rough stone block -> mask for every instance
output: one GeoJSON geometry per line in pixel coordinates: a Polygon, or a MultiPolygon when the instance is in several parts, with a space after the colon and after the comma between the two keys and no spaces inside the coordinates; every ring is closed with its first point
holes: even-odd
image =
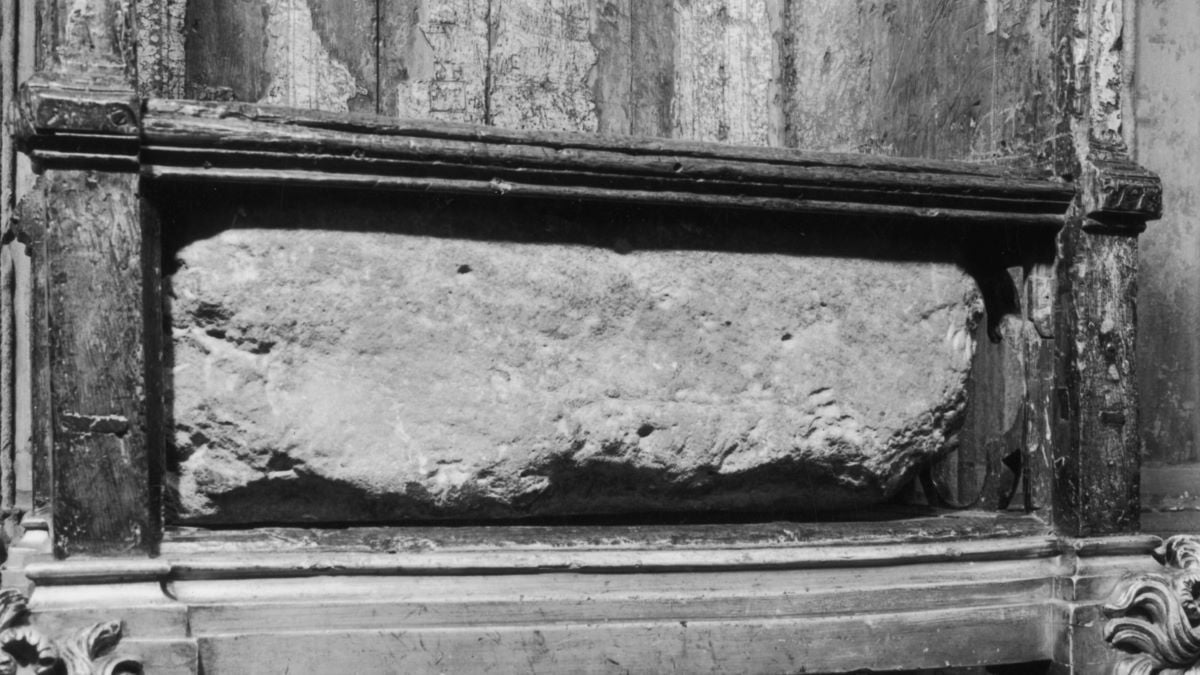
{"type": "Polygon", "coordinates": [[[184,245],[172,279],[174,453],[178,456],[179,522],[379,521],[698,511],[819,511],[868,505],[888,498],[926,461],[943,451],[961,422],[979,304],[972,279],[951,263],[673,249],[646,250],[388,233],[255,228],[230,230],[184,245]]]}

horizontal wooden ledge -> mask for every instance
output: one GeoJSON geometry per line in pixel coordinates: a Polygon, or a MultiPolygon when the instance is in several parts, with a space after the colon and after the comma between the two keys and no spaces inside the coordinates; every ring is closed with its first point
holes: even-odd
{"type": "Polygon", "coordinates": [[[490,539],[475,539],[475,535],[413,538],[382,545],[377,541],[356,546],[344,542],[381,537],[380,528],[350,528],[324,542],[320,537],[290,540],[284,531],[193,532],[187,537],[164,540],[160,558],[79,558],[31,563],[23,572],[38,584],[59,585],[200,579],[277,578],[324,576],[498,575],[559,573],[730,572],[761,570],[846,570],[949,563],[1016,561],[1051,558],[1147,557],[1162,542],[1157,536],[1137,535],[1075,539],[1057,537],[1048,533],[1022,534],[1033,525],[1026,519],[1015,519],[985,537],[965,524],[952,539],[951,528],[887,540],[882,534],[846,529],[844,542],[823,539],[797,529],[791,541],[768,538],[770,527],[756,526],[752,537],[731,527],[724,539],[684,531],[675,543],[658,540],[653,531],[632,537],[593,529],[589,535],[573,528],[502,528],[490,539]],[[551,534],[556,529],[570,530],[561,534],[551,534]]]}
{"type": "Polygon", "coordinates": [[[305,554],[299,553],[249,556],[227,555],[198,556],[172,563],[172,577],[182,579],[346,575],[374,574],[403,575],[521,574],[569,571],[583,573],[764,570],[769,569],[816,569],[889,566],[952,561],[987,561],[1049,557],[1059,553],[1058,541],[1048,537],[1014,541],[993,541],[933,544],[785,549],[778,548],[685,550],[501,551],[370,554],[305,554]]]}
{"type": "Polygon", "coordinates": [[[816,152],[681,141],[610,137],[584,133],[512,131],[488,126],[405,120],[358,114],[335,114],[254,104],[153,99],[142,101],[136,119],[117,126],[112,121],[129,119],[130,99],[116,93],[97,98],[42,80],[26,85],[18,128],[22,146],[39,167],[139,171],[148,179],[175,182],[283,184],[328,188],[391,189],[452,194],[473,194],[853,216],[857,215],[1059,227],[1076,194],[1075,186],[1036,171],[1006,165],[816,152]]]}
{"type": "Polygon", "coordinates": [[[167,553],[160,559],[81,559],[33,563],[24,570],[29,579],[44,585],[83,584],[141,580],[271,578],[324,576],[529,574],[557,572],[594,573],[637,573],[683,571],[733,571],[787,569],[826,569],[891,566],[951,562],[970,562],[1046,558],[1063,552],[1059,540],[1046,536],[942,543],[776,548],[724,548],[673,550],[616,549],[568,550],[492,550],[374,553],[303,552],[251,553],[233,551],[177,556],[167,553]]]}
{"type": "Polygon", "coordinates": [[[317,171],[261,169],[165,167],[145,166],[142,175],[157,180],[245,184],[274,184],[291,186],[333,188],[356,188],[374,190],[403,190],[427,193],[544,198],[670,206],[751,209],[779,212],[821,214],[835,216],[886,216],[910,219],[950,221],[974,224],[987,223],[1059,227],[1063,216],[1054,214],[1004,213],[891,204],[855,203],[782,197],[766,197],[741,194],[717,194],[555,185],[538,185],[494,179],[481,181],[375,174],[333,174],[317,171]]]}
{"type": "Polygon", "coordinates": [[[923,219],[991,220],[1057,226],[1074,195],[1073,187],[1013,168],[965,163],[912,160],[670,141],[615,138],[573,133],[507,131],[483,126],[407,121],[364,115],[339,115],[244,104],[149,100],[142,121],[142,163],[144,176],[162,180],[253,182],[494,195],[833,214],[887,215],[923,219]]]}
{"type": "Polygon", "coordinates": [[[1037,538],[1052,535],[1051,527],[1035,515],[971,510],[949,511],[919,507],[891,507],[861,510],[855,520],[643,523],[637,524],[566,522],[548,524],[514,523],[387,525],[339,527],[267,526],[231,529],[216,527],[168,527],[161,547],[165,556],[182,557],[231,550],[259,553],[350,553],[532,551],[607,550],[692,550],[764,548],[821,548],[870,545],[929,544],[972,540],[1037,538]]]}

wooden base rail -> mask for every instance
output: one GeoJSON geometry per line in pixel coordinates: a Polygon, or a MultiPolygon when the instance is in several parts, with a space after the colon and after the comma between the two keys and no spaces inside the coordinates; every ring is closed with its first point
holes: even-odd
{"type": "Polygon", "coordinates": [[[272,555],[217,550],[167,553],[160,559],[86,559],[30,563],[25,572],[36,587],[31,606],[36,624],[56,635],[103,616],[123,619],[122,652],[138,655],[149,673],[208,673],[239,673],[250,663],[270,663],[283,673],[323,673],[330,664],[360,672],[474,672],[483,670],[569,672],[635,671],[834,672],[873,668],[925,668],[1070,660],[1069,644],[1097,643],[1087,654],[1099,661],[1076,665],[1080,672],[1098,673],[1125,662],[1126,652],[1104,648],[1101,627],[1113,611],[1127,616],[1108,625],[1107,638],[1121,648],[1139,648],[1137,607],[1148,604],[1145,580],[1134,591],[1121,586],[1131,572],[1152,580],[1159,567],[1150,554],[1161,543],[1156,537],[1134,536],[1073,540],[1036,536],[995,540],[819,546],[780,546],[764,559],[762,549],[743,551],[739,562],[730,550],[639,551],[620,546],[562,551],[434,551],[378,555],[287,551],[272,555]]]}

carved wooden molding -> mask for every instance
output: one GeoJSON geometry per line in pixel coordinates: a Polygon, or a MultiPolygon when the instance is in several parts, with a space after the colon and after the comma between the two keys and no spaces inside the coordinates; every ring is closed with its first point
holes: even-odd
{"type": "MultiPolygon", "coordinates": [[[[138,98],[128,86],[101,73],[81,82],[36,77],[22,87],[16,130],[22,148],[41,166],[139,171],[150,179],[412,190],[499,196],[517,196],[851,215],[872,215],[971,222],[985,221],[1058,227],[1076,194],[1078,186],[1049,178],[1042,172],[1004,165],[730,146],[710,143],[600,136],[561,132],[522,132],[485,126],[312,111],[234,102],[208,102],[138,98]]],[[[1084,214],[1094,221],[1091,229],[1140,230],[1145,222],[1162,216],[1162,187],[1159,178],[1116,151],[1092,149],[1078,187],[1084,214]]]]}
{"type": "Polygon", "coordinates": [[[29,622],[26,596],[14,589],[2,589],[0,593],[0,675],[16,675],[20,667],[28,668],[39,675],[62,673],[69,675],[140,675],[143,671],[141,663],[137,658],[115,652],[115,647],[121,638],[122,626],[121,621],[106,621],[81,630],[73,635],[61,638],[47,636],[29,622]]]}
{"type": "Polygon", "coordinates": [[[1087,219],[1083,228],[1090,230],[1141,230],[1147,220],[1159,219],[1162,215],[1162,185],[1159,177],[1129,159],[1124,153],[1093,150],[1085,163],[1081,194],[1082,207],[1087,219]]]}
{"type": "Polygon", "coordinates": [[[50,162],[57,160],[86,167],[131,170],[136,169],[141,103],[127,84],[114,74],[110,77],[101,72],[78,82],[36,76],[23,85],[16,103],[15,134],[20,148],[34,157],[41,157],[50,162]]]}
{"type": "Polygon", "coordinates": [[[1200,609],[1197,604],[1200,593],[1200,536],[1178,535],[1170,538],[1155,551],[1155,556],[1166,569],[1163,573],[1143,574],[1128,580],[1114,592],[1116,600],[1103,608],[1110,619],[1104,627],[1104,639],[1114,647],[1127,652],[1131,655],[1120,661],[1115,671],[1119,675],[1150,675],[1192,672],[1200,663],[1200,609]]]}
{"type": "Polygon", "coordinates": [[[1075,187],[1035,171],[1002,165],[741,147],[707,143],[607,137],[575,133],[510,131],[487,126],[403,120],[367,115],[342,115],[241,103],[136,99],[127,87],[82,85],[36,77],[22,88],[18,134],[23,148],[40,166],[136,170],[153,180],[270,184],[424,191],[846,215],[870,215],[970,223],[992,222],[1059,227],[1075,194],[1075,187]]]}

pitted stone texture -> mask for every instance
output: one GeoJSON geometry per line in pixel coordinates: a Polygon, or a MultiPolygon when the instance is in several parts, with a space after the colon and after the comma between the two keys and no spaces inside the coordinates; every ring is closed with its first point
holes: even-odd
{"type": "Polygon", "coordinates": [[[681,250],[616,251],[597,247],[441,238],[377,232],[243,229],[190,243],[177,255],[182,264],[171,280],[174,360],[173,403],[181,522],[362,521],[729,510],[828,510],[876,503],[894,493],[922,462],[942,451],[961,420],[978,307],[973,281],[951,264],[681,250]]]}

